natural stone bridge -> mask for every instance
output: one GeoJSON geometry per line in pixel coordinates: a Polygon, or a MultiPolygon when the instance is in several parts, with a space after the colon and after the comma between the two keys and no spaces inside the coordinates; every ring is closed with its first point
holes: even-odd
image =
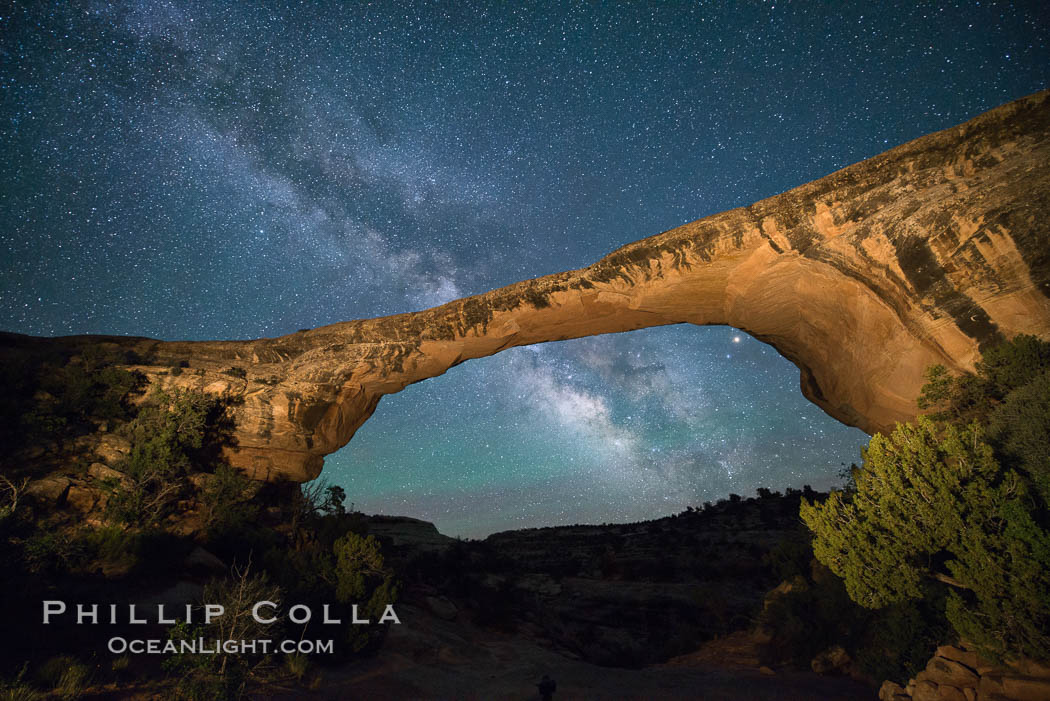
{"type": "Polygon", "coordinates": [[[522,345],[678,323],[732,325],[772,345],[801,369],[803,393],[835,418],[873,433],[913,417],[924,368],[938,362],[960,371],[972,368],[982,345],[1023,332],[1050,336],[1050,94],[1043,92],[985,113],[963,125],[921,138],[777,196],[694,222],[621,248],[587,268],[534,279],[416,313],[340,323],[277,338],[248,341],[170,342],[118,337],[76,337],[48,340],[6,334],[0,343],[9,350],[46,344],[113,344],[135,350],[148,363],[137,367],[155,382],[243,396],[235,411],[237,447],[229,449],[229,461],[261,479],[309,480],[319,474],[325,456],[346,444],[384,396],[441,373],[458,363],[522,345]],[[168,369],[188,360],[189,369],[175,376],[168,369]]]}

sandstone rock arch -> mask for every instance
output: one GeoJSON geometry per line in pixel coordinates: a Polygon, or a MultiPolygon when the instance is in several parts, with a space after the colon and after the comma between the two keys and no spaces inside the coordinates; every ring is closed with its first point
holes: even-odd
{"type": "MultiPolygon", "coordinates": [[[[132,348],[149,361],[139,367],[156,383],[190,385],[236,395],[237,446],[228,452],[231,462],[261,479],[311,479],[320,473],[324,456],[344,446],[373,412],[380,398],[464,362],[515,346],[677,323],[733,325],[772,345],[801,369],[803,393],[834,417],[871,433],[912,417],[925,366],[938,362],[960,371],[971,368],[982,345],[1023,332],[1050,337],[1050,92],[1043,92],[990,111],[962,125],[921,138],[777,196],[705,218],[622,247],[587,268],[537,278],[419,312],[340,323],[277,338],[249,341],[173,342],[107,337],[60,339],[67,343],[108,343],[132,348]],[[165,369],[185,359],[193,370],[173,377],[165,369]]],[[[8,336],[7,345],[28,346],[45,340],[8,336]]]]}

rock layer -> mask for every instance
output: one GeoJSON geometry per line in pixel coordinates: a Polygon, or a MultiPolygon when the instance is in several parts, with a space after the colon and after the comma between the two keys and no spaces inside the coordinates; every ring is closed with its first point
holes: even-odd
{"type": "Polygon", "coordinates": [[[228,449],[229,461],[259,479],[309,480],[320,474],[324,456],[344,446],[374,410],[380,398],[472,358],[488,356],[514,346],[678,323],[733,325],[772,345],[801,369],[802,393],[835,418],[871,433],[913,417],[925,367],[938,362],[956,371],[971,370],[982,346],[1022,332],[1050,337],[1050,92],[1046,91],[995,109],[957,127],[931,134],[754,205],[717,214],[624,246],[589,267],[530,280],[418,312],[340,323],[276,338],[245,341],[165,342],[139,338],[89,336],[45,339],[6,334],[0,341],[7,352],[32,352],[39,344],[104,345],[133,350],[145,360],[136,367],[157,384],[190,386],[243,399],[234,409],[236,445],[228,449]]]}

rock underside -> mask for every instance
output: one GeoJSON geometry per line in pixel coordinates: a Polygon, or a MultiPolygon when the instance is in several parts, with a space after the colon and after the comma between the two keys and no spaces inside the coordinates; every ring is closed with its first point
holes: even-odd
{"type": "Polygon", "coordinates": [[[234,398],[235,444],[226,450],[229,461],[257,479],[313,480],[321,471],[324,456],[344,446],[371,415],[381,397],[440,374],[459,363],[517,346],[678,323],[733,325],[770,344],[800,368],[802,393],[832,416],[871,433],[913,418],[925,368],[938,362],[958,372],[972,369],[982,347],[1023,332],[1050,338],[1050,90],[995,109],[957,127],[931,134],[792,190],[748,206],[717,214],[625,246],[586,268],[537,278],[418,312],[340,323],[275,338],[244,341],[166,342],[143,338],[88,336],[49,339],[0,334],[0,360],[57,344],[76,352],[92,344],[135,353],[142,361],[131,366],[157,385],[190,387],[234,398]]]}

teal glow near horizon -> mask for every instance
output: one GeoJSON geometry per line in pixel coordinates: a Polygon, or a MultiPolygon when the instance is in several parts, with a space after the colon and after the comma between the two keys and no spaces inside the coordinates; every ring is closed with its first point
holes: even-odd
{"type": "Polygon", "coordinates": [[[444,534],[474,538],[512,528],[579,523],[630,522],[663,516],[735,493],[750,494],[760,485],[779,490],[809,484],[818,490],[839,485],[842,466],[856,461],[867,436],[832,419],[800,394],[798,369],[771,347],[729,327],[680,325],[512,349],[490,358],[474,360],[381,400],[376,412],[345,448],[327,457],[322,479],[342,486],[361,511],[412,516],[434,522],[444,534]]]}

